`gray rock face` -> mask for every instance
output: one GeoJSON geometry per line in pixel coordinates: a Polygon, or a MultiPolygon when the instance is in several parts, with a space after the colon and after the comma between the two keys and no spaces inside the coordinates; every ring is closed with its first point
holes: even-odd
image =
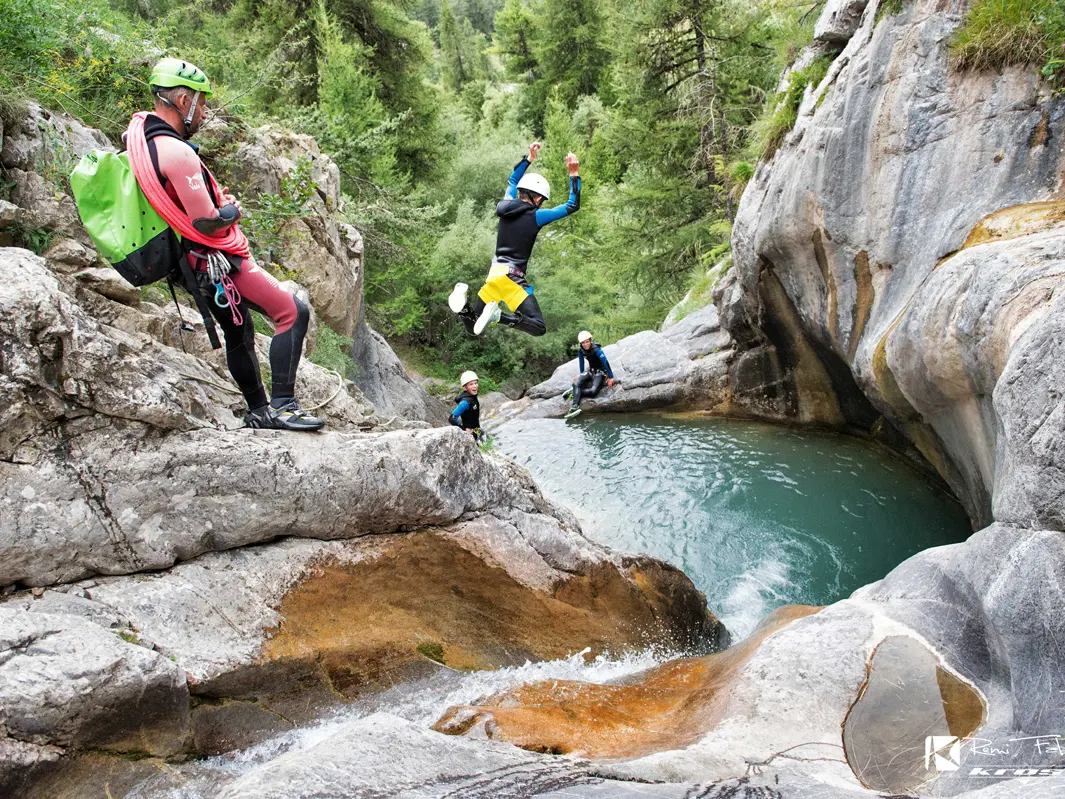
{"type": "Polygon", "coordinates": [[[407,420],[422,420],[437,424],[445,424],[449,409],[412,379],[401,362],[381,335],[375,331],[363,320],[357,329],[352,356],[357,368],[355,383],[373,404],[380,416],[387,417],[396,417],[407,420]]]}
{"type": "Polygon", "coordinates": [[[815,26],[814,36],[817,43],[823,46],[842,46],[846,44],[858,29],[863,13],[868,5],[868,0],[828,0],[815,26]]]}
{"type": "Polygon", "coordinates": [[[7,169],[32,170],[50,167],[60,170],[65,168],[86,153],[94,149],[113,150],[111,143],[101,132],[83,125],[77,120],[65,114],[56,114],[31,101],[28,105],[28,114],[21,123],[0,130],[2,145],[0,149],[0,165],[7,169]]]}
{"type": "Polygon", "coordinates": [[[94,748],[168,755],[181,751],[188,731],[188,694],[184,676],[174,664],[156,652],[131,643],[85,619],[72,616],[22,612],[0,607],[0,718],[4,734],[13,741],[40,746],[94,748]]]}
{"type": "MultiPolygon", "coordinates": [[[[1004,468],[1015,463],[1014,447],[1028,444],[1001,438],[1001,429],[1025,424],[991,398],[1007,392],[1002,371],[1034,341],[1053,318],[1049,297],[1062,282],[1062,234],[1053,232],[1062,182],[1065,99],[1053,96],[1034,70],[954,74],[948,64],[948,40],[962,19],[965,3],[915,0],[896,15],[867,12],[823,84],[804,101],[794,130],[771,160],[760,165],[743,198],[734,229],[735,282],[718,303],[723,325],[743,347],[773,346],[784,367],[785,387],[796,397],[783,414],[870,427],[880,414],[912,441],[950,483],[978,523],[990,522],[992,488],[1000,484],[1011,498],[1018,494],[1004,468]]],[[[1054,405],[1053,375],[1025,378],[1034,403],[1054,405]]],[[[818,28],[832,27],[860,4],[844,3],[827,6],[818,28]]]]}

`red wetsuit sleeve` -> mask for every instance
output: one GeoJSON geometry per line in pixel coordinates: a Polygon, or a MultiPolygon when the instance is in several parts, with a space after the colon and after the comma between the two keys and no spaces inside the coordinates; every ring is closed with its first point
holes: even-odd
{"type": "Polygon", "coordinates": [[[192,221],[218,218],[219,214],[210,194],[210,187],[205,184],[201,162],[197,154],[187,145],[173,138],[160,136],[154,139],[157,152],[160,171],[167,180],[167,191],[192,221]]]}

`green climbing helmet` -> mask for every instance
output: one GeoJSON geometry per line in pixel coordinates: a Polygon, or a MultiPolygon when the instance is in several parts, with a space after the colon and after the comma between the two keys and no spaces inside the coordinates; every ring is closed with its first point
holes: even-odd
{"type": "Polygon", "coordinates": [[[210,97],[212,93],[209,79],[202,71],[194,65],[176,58],[163,58],[153,68],[149,81],[150,88],[169,88],[184,86],[200,92],[206,97],[210,97]]]}

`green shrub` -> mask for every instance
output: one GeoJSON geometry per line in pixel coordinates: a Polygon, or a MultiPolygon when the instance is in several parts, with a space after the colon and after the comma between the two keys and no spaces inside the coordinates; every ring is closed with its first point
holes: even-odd
{"type": "Polygon", "coordinates": [[[351,357],[353,341],[350,337],[343,336],[321,323],[317,328],[315,349],[309,355],[309,360],[319,366],[335,371],[345,378],[353,378],[356,373],[356,366],[351,357]]]}
{"type": "Polygon", "coordinates": [[[283,227],[291,220],[305,214],[307,204],[313,196],[317,188],[312,176],[312,165],[309,157],[300,157],[293,168],[280,180],[280,189],[277,194],[263,193],[244,207],[241,225],[249,240],[253,255],[260,265],[268,265],[283,260],[286,244],[283,227]]]}
{"type": "Polygon", "coordinates": [[[771,158],[797,121],[798,111],[807,87],[819,85],[827,73],[833,58],[826,55],[819,57],[802,69],[794,70],[789,73],[787,87],[767,103],[762,114],[752,125],[750,144],[752,150],[760,160],[771,158]]]}
{"type": "Polygon", "coordinates": [[[0,22],[0,92],[7,96],[36,98],[48,108],[61,109],[116,138],[126,127],[130,114],[149,103],[147,76],[152,62],[163,50],[158,44],[160,32],[141,21],[133,21],[109,8],[103,0],[6,0],[0,22]]]}
{"type": "Polygon", "coordinates": [[[951,58],[953,66],[960,70],[976,70],[999,69],[1010,65],[1042,64],[1044,75],[1051,81],[1058,79],[1065,68],[1065,7],[1060,0],[975,0],[962,27],[957,31],[951,42],[951,58]]]}
{"type": "Polygon", "coordinates": [[[896,15],[902,12],[905,0],[882,0],[877,10],[877,16],[876,21],[879,22],[884,17],[890,15],[896,15]]]}

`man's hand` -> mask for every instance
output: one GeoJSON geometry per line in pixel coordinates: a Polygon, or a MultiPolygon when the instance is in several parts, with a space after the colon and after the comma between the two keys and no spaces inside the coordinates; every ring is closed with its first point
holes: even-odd
{"type": "Polygon", "coordinates": [[[572,177],[578,176],[579,172],[579,162],[578,157],[573,153],[571,152],[567,154],[565,161],[569,174],[572,177]]]}
{"type": "Polygon", "coordinates": [[[542,146],[542,144],[538,142],[533,142],[529,147],[529,154],[528,159],[531,163],[536,159],[542,146]]]}
{"type": "Polygon", "coordinates": [[[608,378],[606,382],[607,382],[607,386],[611,388],[613,387],[615,383],[615,379],[613,378],[608,378]]]}
{"type": "Polygon", "coordinates": [[[223,187],[222,190],[223,205],[230,204],[234,205],[242,214],[242,207],[240,203],[229,191],[228,187],[223,187]]]}

